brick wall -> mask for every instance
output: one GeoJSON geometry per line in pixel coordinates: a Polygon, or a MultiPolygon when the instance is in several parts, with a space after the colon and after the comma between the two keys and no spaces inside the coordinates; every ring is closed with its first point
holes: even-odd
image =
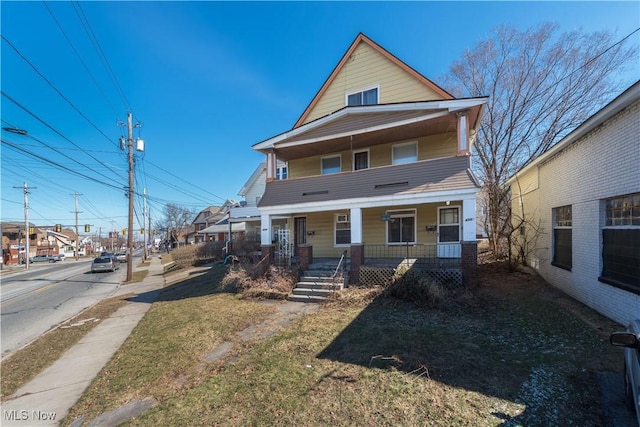
{"type": "Polygon", "coordinates": [[[603,199],[640,191],[640,103],[636,103],[604,123],[564,150],[539,165],[539,188],[526,196],[528,200],[539,206],[538,212],[542,230],[538,237],[537,250],[530,258],[531,265],[551,284],[617,322],[626,325],[640,313],[640,296],[597,281],[602,268],[601,250],[602,246],[601,235],[604,222],[603,199]],[[551,265],[553,246],[552,208],[566,205],[572,205],[572,270],[568,271],[551,265]]]}

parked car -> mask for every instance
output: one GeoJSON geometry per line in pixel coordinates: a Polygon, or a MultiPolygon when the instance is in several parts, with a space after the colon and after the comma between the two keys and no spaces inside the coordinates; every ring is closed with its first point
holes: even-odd
{"type": "Polygon", "coordinates": [[[92,261],[91,270],[92,273],[103,271],[114,271],[119,269],[119,262],[112,256],[99,256],[92,261]]]}
{"type": "Polygon", "coordinates": [[[37,256],[30,257],[29,260],[30,263],[45,262],[55,262],[58,260],[48,255],[35,255],[37,256]]]}
{"type": "Polygon", "coordinates": [[[56,261],[64,261],[66,258],[67,257],[63,254],[56,254],[54,255],[53,255],[49,258],[52,258],[56,261]]]}
{"type": "Polygon", "coordinates": [[[625,400],[628,407],[635,411],[638,423],[640,426],[640,319],[635,319],[627,328],[626,332],[615,332],[610,335],[610,341],[612,345],[625,347],[624,352],[624,374],[625,400]]]}
{"type": "Polygon", "coordinates": [[[122,252],[120,253],[118,253],[115,255],[117,260],[120,262],[127,262],[127,257],[126,253],[122,252]]]}

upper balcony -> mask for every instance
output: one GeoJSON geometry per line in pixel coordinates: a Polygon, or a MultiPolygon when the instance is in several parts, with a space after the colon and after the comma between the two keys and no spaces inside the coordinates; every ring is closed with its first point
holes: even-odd
{"type": "Polygon", "coordinates": [[[469,151],[471,143],[468,139],[478,125],[482,110],[488,99],[484,98],[476,98],[373,105],[350,107],[345,107],[331,114],[283,133],[254,145],[253,148],[268,155],[275,154],[278,159],[286,161],[341,151],[347,149],[361,149],[380,144],[384,144],[451,132],[458,132],[461,136],[459,143],[465,143],[458,148],[461,154],[469,151]]]}

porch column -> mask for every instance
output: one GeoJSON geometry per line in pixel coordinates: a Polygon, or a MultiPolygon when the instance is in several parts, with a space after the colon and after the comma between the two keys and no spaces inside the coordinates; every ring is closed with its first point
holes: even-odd
{"type": "Polygon", "coordinates": [[[359,269],[364,263],[364,249],[362,225],[362,208],[350,208],[351,234],[351,247],[349,279],[349,284],[359,284],[359,269]]]}
{"type": "Polygon", "coordinates": [[[474,196],[473,198],[463,199],[462,214],[462,241],[469,242],[476,242],[476,201],[474,196]]]}
{"type": "Polygon", "coordinates": [[[476,286],[478,282],[477,248],[476,231],[476,202],[475,197],[467,199],[463,199],[463,210],[462,208],[463,227],[461,247],[461,263],[464,286],[476,286]]]}
{"type": "Polygon", "coordinates": [[[362,208],[351,208],[350,211],[351,233],[351,244],[359,244],[363,243],[362,220],[362,208]]]}
{"type": "Polygon", "coordinates": [[[270,215],[263,214],[261,217],[261,249],[262,257],[268,257],[267,263],[270,265],[274,263],[275,257],[275,249],[272,243],[271,220],[270,215]]]}
{"type": "Polygon", "coordinates": [[[469,132],[467,115],[467,111],[462,111],[457,114],[458,122],[457,126],[458,146],[458,155],[467,155],[470,153],[469,142],[469,132]]]}
{"type": "Polygon", "coordinates": [[[261,245],[263,246],[272,244],[272,227],[270,215],[266,214],[261,214],[261,245]]]}
{"type": "Polygon", "coordinates": [[[271,182],[275,180],[276,168],[276,156],[275,152],[271,151],[267,153],[266,166],[266,182],[271,182]]]}

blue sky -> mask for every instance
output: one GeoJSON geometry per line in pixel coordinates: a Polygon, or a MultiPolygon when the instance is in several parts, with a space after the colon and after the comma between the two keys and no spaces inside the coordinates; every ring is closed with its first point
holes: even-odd
{"type": "MultiPolygon", "coordinates": [[[[2,126],[28,130],[28,137],[2,131],[1,220],[24,221],[24,194],[20,188],[25,181],[29,186],[29,219],[37,225],[74,224],[75,196],[78,192],[79,225],[92,224],[92,232],[126,228],[128,204],[124,189],[128,185],[126,155],[118,149],[118,139],[127,129],[118,125],[129,109],[142,125],[133,134],[145,140],[145,152],[136,156],[136,193],[146,189],[153,222],[159,217],[168,201],[196,210],[221,203],[226,199],[239,199],[237,193],[264,156],[252,150],[251,145],[290,129],[360,31],[427,77],[439,83],[453,62],[502,23],[524,28],[549,21],[560,23],[561,30],[612,31],[619,40],[640,27],[640,2],[155,2],[1,2],[1,46],[2,126]]],[[[634,67],[621,77],[627,87],[640,78],[640,61],[636,58],[634,67]]],[[[139,228],[143,201],[137,200],[135,228],[139,228]]],[[[640,46],[640,32],[628,41],[640,46]]]]}

